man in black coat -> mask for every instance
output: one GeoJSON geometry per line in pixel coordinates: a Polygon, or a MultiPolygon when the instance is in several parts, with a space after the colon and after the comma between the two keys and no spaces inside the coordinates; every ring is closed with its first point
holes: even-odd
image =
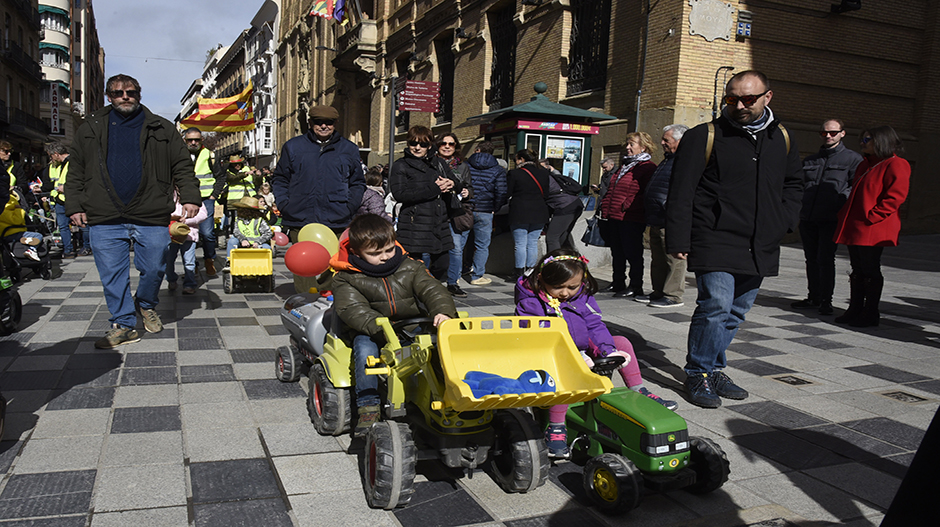
{"type": "Polygon", "coordinates": [[[808,309],[817,308],[821,315],[833,314],[832,301],[835,279],[835,256],[837,245],[833,240],[838,213],[847,199],[851,188],[850,183],[862,158],[860,154],[845,147],[842,141],[846,134],[843,122],[838,119],[827,119],[819,132],[823,143],[818,153],[806,157],[803,161],[804,190],[800,220],[800,231],[806,263],[808,286],[808,298],[792,303],[791,307],[798,309],[808,309]]]}
{"type": "Polygon", "coordinates": [[[735,75],[726,86],[722,116],[711,123],[699,125],[685,134],[676,154],[666,209],[666,242],[668,252],[679,258],[687,258],[689,270],[695,272],[698,296],[689,331],[685,386],[691,403],[708,408],[720,407],[722,397],[741,400],[747,398],[748,392],[735,384],[722,370],[726,365],[726,350],[756,298],[763,277],[777,275],[780,243],[785,234],[796,226],[803,186],[801,165],[798,150],[768,106],[773,95],[765,74],[750,70],[735,75]]]}

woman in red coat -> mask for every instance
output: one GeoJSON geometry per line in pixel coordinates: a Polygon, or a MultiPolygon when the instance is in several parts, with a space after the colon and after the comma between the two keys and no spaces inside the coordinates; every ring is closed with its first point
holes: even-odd
{"type": "Polygon", "coordinates": [[[612,173],[607,190],[601,202],[601,213],[607,221],[607,232],[611,250],[613,273],[611,286],[605,291],[614,291],[614,297],[634,297],[643,296],[644,261],[643,256],[643,235],[646,227],[644,204],[645,191],[657,165],[652,162],[650,154],[656,148],[651,137],[646,132],[632,132],[626,135],[626,154],[621,167],[612,173]],[[627,280],[626,265],[628,261],[630,265],[629,284],[627,280]]]}
{"type": "Polygon", "coordinates": [[[878,326],[879,320],[878,306],[884,282],[880,269],[880,261],[884,246],[897,246],[901,223],[897,212],[907,196],[911,171],[909,162],[897,155],[902,150],[901,141],[894,129],[886,125],[864,130],[861,135],[861,143],[864,159],[858,167],[852,182],[852,188],[849,198],[840,211],[834,241],[848,246],[852,272],[850,276],[851,294],[849,307],[843,315],[834,319],[840,323],[847,323],[856,327],[878,326]]]}

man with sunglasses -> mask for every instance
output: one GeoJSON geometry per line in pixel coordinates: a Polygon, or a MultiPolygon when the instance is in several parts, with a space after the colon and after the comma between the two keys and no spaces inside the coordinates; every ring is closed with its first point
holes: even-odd
{"type": "Polygon", "coordinates": [[[165,274],[165,254],[170,240],[168,225],[175,208],[174,189],[178,191],[184,219],[196,216],[202,202],[193,163],[184,141],[173,124],[140,104],[141,89],[137,79],[121,74],[107,79],[106,92],[111,104],[90,115],[75,133],[69,158],[69,174],[64,186],[66,196],[65,211],[79,227],[89,226],[94,259],[103,287],[112,327],[103,338],[95,342],[95,348],[111,348],[141,340],[135,328],[139,311],[146,330],[152,334],[163,330],[162,322],[156,311],[159,290],[165,274]],[[130,251],[133,242],[134,264],[140,274],[135,297],[130,292],[130,251]]]}
{"type": "Polygon", "coordinates": [[[726,350],[756,298],[763,277],[777,275],[780,243],[785,234],[797,224],[803,185],[802,171],[798,150],[769,107],[773,95],[766,75],[750,69],[735,75],[727,84],[721,116],[713,122],[700,125],[685,133],[676,153],[666,207],[666,250],[675,257],[688,260],[688,270],[695,272],[698,296],[689,331],[685,386],[691,402],[701,407],[718,408],[722,398],[745,399],[749,392],[734,383],[722,370],[726,365],[726,350]]]}
{"type": "Polygon", "coordinates": [[[331,228],[338,234],[346,228],[360,205],[365,188],[365,181],[358,146],[336,132],[336,123],[339,118],[338,110],[330,106],[315,106],[309,110],[308,130],[306,134],[292,138],[283,145],[279,159],[271,178],[271,184],[284,226],[288,227],[290,239],[297,242],[296,235],[302,227],[311,223],[319,223],[331,228]]]}
{"type": "Polygon", "coordinates": [[[215,262],[217,238],[216,239],[214,213],[216,201],[225,188],[226,180],[224,171],[221,163],[216,162],[213,152],[204,146],[202,132],[197,128],[189,128],[184,131],[183,137],[192,160],[195,166],[195,173],[200,185],[200,194],[209,216],[199,224],[199,234],[203,252],[206,274],[210,276],[216,276],[215,262]]]}
{"type": "Polygon", "coordinates": [[[838,119],[827,119],[819,132],[822,144],[818,153],[806,157],[803,161],[804,190],[799,228],[805,257],[808,286],[808,298],[790,304],[794,309],[817,309],[821,315],[831,315],[833,311],[832,302],[835,280],[835,256],[837,244],[833,242],[838,213],[848,198],[851,180],[862,159],[860,154],[845,147],[842,141],[846,134],[843,122],[838,119]]]}

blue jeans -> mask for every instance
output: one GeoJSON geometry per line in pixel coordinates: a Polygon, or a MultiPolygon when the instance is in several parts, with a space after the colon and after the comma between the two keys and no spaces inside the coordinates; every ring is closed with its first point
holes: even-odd
{"type": "Polygon", "coordinates": [[[129,223],[108,223],[89,226],[94,259],[103,286],[105,299],[111,316],[111,323],[130,328],[136,327],[137,318],[134,300],[130,293],[130,246],[132,239],[134,244],[134,264],[139,273],[139,282],[136,293],[136,300],[140,307],[146,309],[153,309],[159,304],[158,293],[165,274],[167,245],[171,242],[167,226],[154,226],[129,223]]]}
{"type": "Polygon", "coordinates": [[[63,204],[55,203],[56,221],[63,245],[63,254],[74,252],[71,235],[70,226],[70,219],[65,212],[65,208],[63,204]]]}
{"type": "Polygon", "coordinates": [[[448,285],[456,285],[460,278],[463,265],[463,251],[470,233],[470,230],[460,233],[455,232],[451,225],[450,228],[454,243],[454,248],[449,251],[449,261],[446,278],[448,285]]]}
{"type": "Polygon", "coordinates": [[[538,239],[545,225],[544,224],[514,224],[509,227],[511,227],[514,243],[514,267],[518,269],[523,268],[530,268],[535,266],[537,262],[538,252],[538,239]]]}
{"type": "Polygon", "coordinates": [[[184,278],[183,283],[184,287],[197,288],[197,283],[195,271],[196,257],[196,243],[188,239],[182,244],[172,243],[169,244],[166,255],[166,278],[167,282],[174,283],[178,281],[178,276],[175,270],[175,262],[178,254],[182,254],[183,265],[184,269],[184,278]]]}
{"type": "MultiPolygon", "coordinates": [[[[227,243],[227,252],[226,257],[229,258],[231,257],[231,251],[236,248],[240,248],[240,243],[238,239],[233,235],[228,238],[227,243]]],[[[271,248],[269,244],[260,244],[259,247],[260,248],[270,249],[271,248]]]]}
{"type": "Polygon", "coordinates": [[[365,372],[367,356],[379,357],[379,346],[369,335],[357,335],[353,341],[353,357],[355,368],[355,385],[357,405],[359,407],[380,404],[380,398],[378,388],[378,377],[374,375],[367,375],[365,372]]]}
{"type": "Polygon", "coordinates": [[[688,352],[685,370],[687,374],[706,373],[723,369],[726,365],[726,350],[736,334],[739,324],[744,321],[746,313],[750,310],[757,296],[762,277],[719,272],[696,273],[696,282],[698,289],[697,305],[692,316],[688,337],[688,352]]]}
{"type": "Polygon", "coordinates": [[[204,199],[203,204],[208,212],[209,216],[202,222],[199,225],[200,242],[203,249],[203,255],[205,259],[216,258],[216,247],[217,239],[214,228],[214,213],[215,199],[204,199]]]}
{"type": "Polygon", "coordinates": [[[485,272],[487,263],[493,228],[494,213],[490,212],[474,212],[474,223],[473,228],[475,248],[473,258],[473,268],[471,274],[471,280],[475,280],[482,277],[485,272]]]}

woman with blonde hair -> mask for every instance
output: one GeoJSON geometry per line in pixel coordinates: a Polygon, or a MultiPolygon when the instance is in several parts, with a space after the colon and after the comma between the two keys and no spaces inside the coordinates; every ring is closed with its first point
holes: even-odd
{"type": "Polygon", "coordinates": [[[644,132],[631,132],[626,135],[626,153],[620,168],[612,172],[608,188],[601,202],[601,215],[607,220],[608,240],[611,250],[613,272],[612,283],[605,291],[614,292],[614,298],[643,296],[643,276],[644,272],[643,249],[643,234],[646,226],[645,221],[644,196],[649,181],[657,165],[651,161],[651,154],[656,148],[650,135],[644,132]],[[628,283],[626,267],[628,261],[630,266],[628,283]]]}

